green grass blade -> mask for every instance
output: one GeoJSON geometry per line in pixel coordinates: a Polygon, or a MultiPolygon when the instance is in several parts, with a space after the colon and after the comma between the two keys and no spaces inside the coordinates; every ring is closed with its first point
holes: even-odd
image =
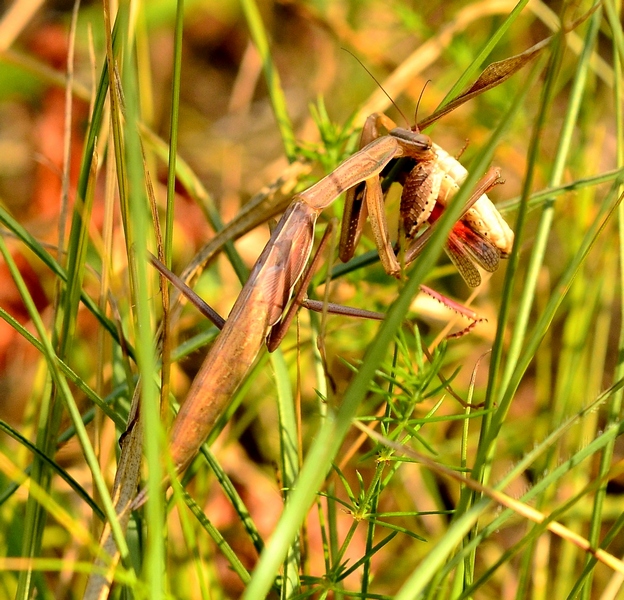
{"type": "MultiPolygon", "coordinates": [[[[296,485],[296,480],[299,473],[299,438],[294,406],[294,399],[291,391],[290,382],[287,366],[281,351],[278,350],[271,355],[271,361],[275,375],[278,403],[280,438],[281,470],[284,489],[283,491],[284,503],[288,503],[292,488],[296,485]]],[[[284,565],[282,592],[282,598],[289,598],[299,591],[300,543],[298,539],[293,542],[288,552],[284,565]]]]}
{"type": "MultiPolygon", "coordinates": [[[[111,522],[118,547],[123,557],[127,557],[128,550],[124,540],[104,478],[101,472],[87,432],[78,409],[65,378],[57,366],[55,353],[50,341],[47,336],[47,332],[34,303],[18,270],[2,238],[0,236],[0,252],[4,258],[36,329],[39,337],[50,374],[59,392],[60,397],[69,413],[81,444],[85,459],[91,471],[96,486],[104,504],[104,511],[107,517],[111,522]]],[[[37,535],[37,528],[34,524],[25,531],[24,547],[34,551],[38,542],[37,535]]],[[[24,594],[30,586],[30,577],[20,578],[20,593],[24,594]]],[[[32,476],[35,485],[39,485],[38,477],[32,476]]]]}
{"type": "Polygon", "coordinates": [[[267,34],[255,0],[241,0],[241,5],[254,43],[261,57],[265,78],[271,99],[276,121],[282,137],[285,153],[291,163],[296,159],[296,143],[291,121],[288,115],[286,102],[279,75],[271,56],[267,34]]]}
{"type": "Polygon", "coordinates": [[[498,28],[489,38],[487,42],[481,49],[468,67],[448,92],[436,109],[437,110],[444,106],[448,101],[458,95],[478,74],[479,70],[487,57],[489,56],[519,16],[528,3],[528,0],[520,0],[498,28]]]}

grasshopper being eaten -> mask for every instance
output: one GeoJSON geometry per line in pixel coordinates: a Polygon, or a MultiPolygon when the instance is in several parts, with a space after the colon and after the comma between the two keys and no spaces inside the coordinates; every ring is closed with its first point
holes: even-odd
{"type": "MultiPolygon", "coordinates": [[[[488,198],[487,192],[501,181],[499,169],[491,169],[479,184],[479,190],[484,190],[450,232],[445,249],[450,258],[468,285],[474,288],[481,283],[481,275],[475,264],[492,273],[498,268],[500,258],[508,257],[513,245],[514,233],[488,198]]],[[[426,222],[433,223],[452,199],[467,176],[467,171],[459,162],[436,144],[431,142],[431,147],[413,160],[408,170],[398,174],[403,187],[400,208],[401,224],[408,243],[414,239],[416,234],[426,222]]],[[[347,191],[341,234],[340,258],[345,262],[352,258],[361,233],[362,227],[367,211],[371,214],[371,225],[381,261],[386,272],[397,277],[402,269],[391,246],[383,213],[379,214],[379,199],[381,192],[378,182],[375,186],[360,184],[347,191]]],[[[380,127],[385,128],[389,135],[407,141],[419,133],[416,128],[412,130],[398,128],[393,121],[383,114],[373,114],[367,119],[362,132],[360,146],[365,147],[380,136],[380,127]]],[[[406,253],[406,264],[414,260],[409,247],[406,253]]]]}

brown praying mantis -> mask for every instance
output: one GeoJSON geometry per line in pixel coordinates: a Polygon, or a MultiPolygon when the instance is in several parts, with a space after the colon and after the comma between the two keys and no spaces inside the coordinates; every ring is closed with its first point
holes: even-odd
{"type": "MultiPolygon", "coordinates": [[[[430,237],[440,214],[453,199],[467,175],[465,168],[417,128],[400,128],[384,115],[375,114],[368,118],[363,129],[360,150],[340,164],[334,171],[306,190],[294,196],[254,266],[223,327],[209,351],[172,426],[170,450],[175,470],[180,473],[188,466],[247,374],[264,344],[272,351],[279,342],[283,331],[302,301],[313,267],[305,269],[313,246],[315,225],[319,215],[343,193],[347,192],[339,253],[342,260],[348,260],[353,256],[367,213],[382,265],[389,274],[396,276],[417,257],[430,237]],[[399,260],[390,240],[384,208],[382,180],[391,164],[403,189],[400,208],[403,235],[407,243],[399,260]],[[285,309],[298,281],[301,285],[285,315],[285,309]],[[419,231],[426,222],[433,226],[419,236],[419,231]]],[[[446,251],[468,284],[476,287],[482,280],[477,264],[487,271],[495,271],[501,259],[508,256],[513,246],[514,234],[487,196],[488,191],[501,181],[499,169],[491,168],[477,184],[447,239],[446,251]]],[[[488,66],[471,87],[423,121],[423,128],[470,99],[504,81],[538,54],[547,42],[542,42],[522,54],[488,66]]],[[[142,491],[132,505],[136,508],[146,501],[146,492],[142,491]]]]}
{"type": "MultiPolygon", "coordinates": [[[[349,222],[344,223],[340,256],[344,259],[352,256],[359,237],[365,214],[369,214],[375,240],[382,264],[388,273],[399,276],[401,268],[391,244],[385,215],[380,173],[392,160],[404,157],[411,159],[415,166],[405,178],[401,207],[408,245],[404,258],[405,266],[413,261],[426,243],[431,229],[416,238],[416,231],[427,221],[433,222],[452,198],[466,174],[465,169],[434,144],[429,137],[419,132],[395,127],[380,137],[370,125],[380,123],[386,127],[390,119],[373,114],[364,130],[363,147],[317,183],[295,196],[274,230],[235,303],[223,328],[210,349],[173,424],[170,449],[175,470],[181,472],[189,465],[216,421],[243,380],[267,339],[271,350],[280,338],[275,333],[289,318],[284,312],[294,288],[304,273],[312,248],[317,217],[344,192],[348,191],[346,214],[349,222]]],[[[478,271],[471,261],[472,256],[490,271],[495,269],[501,256],[506,256],[513,242],[514,235],[485,194],[500,180],[498,169],[491,169],[474,190],[463,217],[455,226],[448,247],[462,274],[475,285],[478,271]]],[[[135,502],[136,507],[145,500],[142,493],[135,502]]]]}
{"type": "MultiPolygon", "coordinates": [[[[328,175],[306,190],[294,196],[253,268],[222,329],[209,351],[172,426],[170,452],[177,473],[186,469],[247,374],[264,344],[271,350],[279,343],[281,333],[302,301],[312,268],[304,275],[313,244],[317,216],[344,192],[348,192],[343,220],[340,256],[345,261],[353,256],[367,212],[382,265],[389,274],[396,276],[417,257],[430,237],[440,214],[453,199],[467,175],[465,168],[418,129],[395,128],[393,121],[382,115],[375,114],[367,119],[362,135],[361,148],[328,175]],[[403,186],[400,210],[403,236],[408,244],[399,259],[390,241],[385,213],[381,178],[385,184],[386,168],[396,162],[392,169],[398,171],[397,179],[403,186]],[[302,282],[288,312],[283,314],[298,281],[302,282]],[[418,230],[426,223],[433,225],[420,235],[418,230]]],[[[447,239],[446,251],[469,286],[478,286],[482,279],[477,265],[489,272],[497,269],[500,259],[508,256],[514,243],[514,234],[487,196],[488,191],[501,181],[499,169],[491,168],[476,186],[447,239]]],[[[472,98],[500,84],[536,57],[549,43],[550,37],[518,55],[490,64],[469,88],[448,102],[420,124],[423,128],[472,98]]],[[[147,495],[144,489],[131,505],[136,508],[145,502],[147,495]]]]}

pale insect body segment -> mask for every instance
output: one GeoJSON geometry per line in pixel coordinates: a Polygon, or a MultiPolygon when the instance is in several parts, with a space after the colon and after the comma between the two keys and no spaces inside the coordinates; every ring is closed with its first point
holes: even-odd
{"type": "MultiPolygon", "coordinates": [[[[487,195],[483,194],[464,215],[462,219],[470,225],[475,232],[490,240],[495,247],[500,251],[502,257],[507,257],[511,252],[513,245],[514,233],[495,207],[487,195]]],[[[445,207],[448,201],[454,195],[466,178],[468,173],[461,163],[436,144],[434,142],[433,147],[437,157],[436,166],[448,176],[450,186],[454,189],[450,195],[439,196],[438,201],[445,207]]]]}

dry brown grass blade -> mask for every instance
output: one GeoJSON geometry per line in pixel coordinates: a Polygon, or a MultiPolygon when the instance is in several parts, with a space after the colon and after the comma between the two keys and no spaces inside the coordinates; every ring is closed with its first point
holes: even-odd
{"type": "Polygon", "coordinates": [[[5,13],[0,23],[0,53],[6,51],[13,43],[18,36],[26,27],[42,4],[44,0],[18,0],[12,4],[10,8],[5,13]]]}
{"type": "MultiPolygon", "coordinates": [[[[139,408],[140,385],[136,385],[131,410],[128,421],[129,425],[125,433],[120,440],[122,450],[118,467],[116,473],[112,497],[122,530],[126,531],[130,513],[129,508],[134,497],[139,483],[142,458],[142,448],[143,428],[140,423],[139,408]]],[[[100,537],[100,546],[109,558],[105,562],[102,558],[98,558],[93,562],[95,567],[88,581],[83,598],[87,600],[102,599],[108,597],[115,570],[119,561],[120,555],[112,535],[110,524],[106,523],[100,537]],[[105,575],[101,570],[106,568],[105,575]]]]}
{"type": "Polygon", "coordinates": [[[440,109],[418,123],[418,128],[423,129],[471,99],[501,84],[539,55],[548,45],[552,39],[552,36],[539,42],[527,50],[517,55],[489,64],[472,86],[440,109]]]}
{"type": "MultiPolygon", "coordinates": [[[[420,130],[425,128],[471,99],[501,84],[535,58],[550,44],[554,36],[549,37],[537,43],[520,54],[492,63],[486,67],[478,78],[470,88],[456,97],[431,115],[417,124],[420,130]]],[[[580,18],[563,28],[564,33],[569,33],[585,21],[596,11],[600,4],[599,1],[580,18]]]]}

